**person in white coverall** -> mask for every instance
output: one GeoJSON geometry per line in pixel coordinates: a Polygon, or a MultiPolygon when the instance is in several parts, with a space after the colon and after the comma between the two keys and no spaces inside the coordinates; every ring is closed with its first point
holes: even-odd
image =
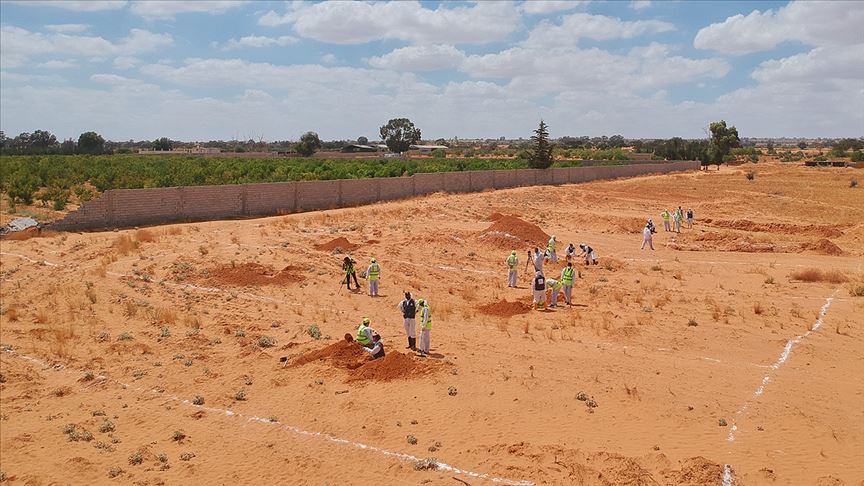
{"type": "Polygon", "coordinates": [[[647,243],[652,251],[654,248],[652,238],[652,230],[650,224],[646,224],[645,228],[643,230],[643,241],[641,247],[643,251],[645,246],[647,243]]]}

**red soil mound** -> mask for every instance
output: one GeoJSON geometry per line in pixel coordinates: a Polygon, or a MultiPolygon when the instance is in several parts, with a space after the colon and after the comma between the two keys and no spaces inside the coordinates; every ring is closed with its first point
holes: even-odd
{"type": "Polygon", "coordinates": [[[328,360],[333,367],[348,369],[357,369],[369,360],[369,355],[362,350],[359,344],[351,342],[340,341],[320,349],[308,352],[296,358],[290,366],[295,367],[301,366],[311,362],[324,360],[328,360]]]}
{"type": "Polygon", "coordinates": [[[352,243],[344,237],[338,237],[328,242],[319,245],[315,245],[315,248],[322,251],[332,251],[338,248],[344,251],[349,251],[357,249],[359,246],[352,243]]]}
{"type": "Polygon", "coordinates": [[[782,223],[758,223],[748,220],[713,220],[709,218],[703,221],[707,224],[717,227],[752,232],[781,233],[795,235],[808,235],[826,238],[835,238],[843,235],[843,231],[836,226],[828,225],[801,225],[782,223]]]}
{"type": "Polygon", "coordinates": [[[514,216],[493,213],[490,218],[495,218],[493,224],[479,234],[479,238],[496,246],[504,248],[511,249],[524,245],[544,247],[549,240],[550,236],[537,226],[514,216]]]}
{"type": "Polygon", "coordinates": [[[398,379],[404,379],[427,374],[438,366],[437,362],[422,361],[418,358],[395,351],[388,351],[384,358],[374,360],[356,343],[340,341],[320,349],[311,351],[296,358],[289,366],[296,367],[312,362],[324,362],[335,368],[353,370],[347,381],[388,381],[398,379]]]}
{"type": "Polygon", "coordinates": [[[814,242],[802,245],[802,249],[807,250],[826,255],[841,255],[844,253],[842,249],[828,239],[824,238],[814,242]]]}
{"type": "Polygon", "coordinates": [[[237,265],[225,265],[204,271],[199,279],[210,284],[220,285],[241,286],[264,285],[277,285],[302,281],[304,277],[300,274],[301,268],[294,266],[288,266],[277,272],[272,266],[265,266],[255,263],[244,263],[237,265]]]}
{"type": "Polygon", "coordinates": [[[519,301],[513,302],[505,300],[500,301],[483,305],[478,307],[478,310],[486,315],[502,317],[512,317],[517,315],[529,313],[531,310],[531,306],[529,302],[521,302],[519,301]]]}

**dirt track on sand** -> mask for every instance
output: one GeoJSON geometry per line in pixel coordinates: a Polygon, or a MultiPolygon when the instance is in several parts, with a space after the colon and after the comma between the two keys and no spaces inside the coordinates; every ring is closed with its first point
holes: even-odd
{"type": "MultiPolygon", "coordinates": [[[[74,234],[2,242],[0,341],[12,351],[0,353],[0,466],[9,484],[243,484],[430,484],[517,484],[720,484],[725,464],[735,484],[858,484],[864,476],[864,372],[864,298],[850,296],[850,288],[864,284],[864,190],[849,188],[852,169],[814,169],[763,164],[713,171],[543,188],[542,204],[532,188],[457,195],[438,195],[359,208],[249,220],[151,227],[146,239],[132,231],[74,234]],[[530,297],[524,259],[527,247],[544,245],[548,234],[556,234],[560,244],[586,242],[598,252],[600,264],[580,268],[572,307],[526,312],[530,297]],[[337,238],[364,243],[352,253],[359,262],[376,256],[382,268],[381,298],[339,290],[341,256],[314,249],[337,238]],[[406,350],[403,322],[396,308],[404,289],[430,301],[434,317],[431,357],[419,358],[406,350]],[[639,251],[641,222],[677,205],[696,210],[696,225],[678,235],[660,230],[653,240],[657,251],[639,251]],[[494,213],[511,215],[542,232],[518,243],[491,244],[482,237],[494,213]],[[388,357],[373,362],[337,338],[354,331],[364,315],[384,338],[388,357]],[[794,281],[791,272],[812,268],[845,274],[846,283],[794,281]],[[519,289],[507,288],[505,259],[512,248],[519,254],[519,289]],[[459,469],[417,470],[414,461],[428,456],[459,469]],[[123,235],[139,238],[137,246],[120,252],[123,235]],[[294,277],[268,286],[281,271],[294,277]],[[423,226],[407,223],[424,214],[423,226]],[[371,473],[358,476],[358,462],[371,473]]],[[[546,265],[547,276],[559,276],[564,263],[546,265]]]]}

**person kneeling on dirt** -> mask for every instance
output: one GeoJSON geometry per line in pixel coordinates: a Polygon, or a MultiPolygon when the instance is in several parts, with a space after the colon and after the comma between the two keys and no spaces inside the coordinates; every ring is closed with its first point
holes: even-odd
{"type": "Polygon", "coordinates": [[[584,243],[580,243],[579,247],[582,250],[579,256],[584,258],[586,266],[592,264],[596,265],[597,261],[596,254],[592,248],[584,243]]]}
{"type": "Polygon", "coordinates": [[[361,348],[365,351],[371,354],[374,359],[381,358],[385,356],[384,346],[382,341],[380,335],[376,333],[372,338],[372,346],[361,348]]]}
{"type": "Polygon", "coordinates": [[[368,317],[364,317],[361,323],[358,327],[355,341],[359,343],[366,348],[371,348],[373,345],[373,338],[376,333],[370,326],[370,320],[368,317]]]}

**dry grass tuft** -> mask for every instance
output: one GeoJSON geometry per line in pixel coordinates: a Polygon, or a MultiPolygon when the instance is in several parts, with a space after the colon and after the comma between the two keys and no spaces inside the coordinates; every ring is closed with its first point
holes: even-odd
{"type": "Polygon", "coordinates": [[[130,300],[126,300],[124,303],[124,309],[123,314],[128,317],[132,317],[136,315],[138,311],[138,305],[134,301],[130,300]]]}
{"type": "Polygon", "coordinates": [[[614,290],[611,294],[614,300],[619,303],[623,303],[624,298],[625,294],[623,291],[619,290],[614,290]]]}
{"type": "Polygon", "coordinates": [[[134,238],[139,242],[153,242],[157,240],[157,236],[150,231],[146,229],[140,229],[135,232],[134,238]]]}
{"type": "Polygon", "coordinates": [[[43,324],[47,322],[48,318],[46,311],[42,310],[38,310],[34,315],[34,319],[36,323],[38,323],[43,324]]]}
{"type": "Polygon", "coordinates": [[[764,312],[764,308],[763,308],[761,303],[756,301],[753,305],[753,310],[754,314],[759,315],[763,314],[764,312]]]}
{"type": "Polygon", "coordinates": [[[794,280],[806,282],[825,282],[837,284],[846,282],[848,279],[845,274],[837,270],[826,270],[824,271],[817,268],[808,268],[794,271],[790,274],[790,278],[794,280]]]}
{"type": "Polygon", "coordinates": [[[137,249],[140,243],[127,234],[125,234],[117,237],[113,244],[116,253],[122,256],[126,255],[137,249]]]}
{"type": "Polygon", "coordinates": [[[184,229],[180,226],[170,226],[172,227],[165,228],[163,232],[164,235],[169,236],[177,236],[182,234],[184,229]]]}
{"type": "Polygon", "coordinates": [[[177,321],[177,315],[176,311],[170,308],[156,308],[153,312],[153,318],[160,323],[173,324],[177,321]]]}
{"type": "Polygon", "coordinates": [[[10,308],[6,310],[5,314],[9,322],[14,322],[18,320],[18,314],[16,309],[14,308],[10,308]]]}

